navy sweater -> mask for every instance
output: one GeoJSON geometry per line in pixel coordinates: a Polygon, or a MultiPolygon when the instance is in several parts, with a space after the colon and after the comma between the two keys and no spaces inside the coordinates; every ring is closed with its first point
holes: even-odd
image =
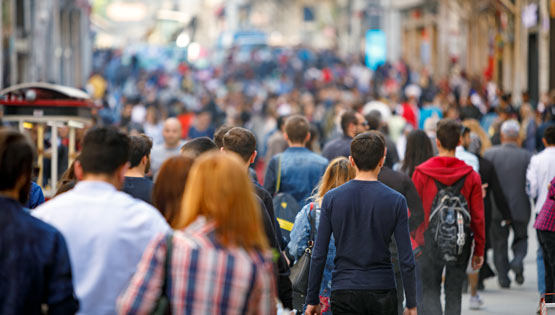
{"type": "Polygon", "coordinates": [[[403,196],[378,181],[363,181],[353,180],[328,192],[322,202],[320,221],[311,263],[306,304],[315,305],[319,304],[319,290],[326,259],[330,237],[333,232],[337,252],[334,261],[335,266],[332,275],[332,290],[375,290],[396,288],[389,247],[392,235],[394,235],[398,246],[400,266],[406,295],[407,307],[411,308],[416,306],[416,289],[415,264],[409,234],[407,203],[403,196]]]}

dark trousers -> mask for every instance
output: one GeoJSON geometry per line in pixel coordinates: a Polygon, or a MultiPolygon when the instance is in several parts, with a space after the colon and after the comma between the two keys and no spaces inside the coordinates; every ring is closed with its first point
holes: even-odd
{"type": "Polygon", "coordinates": [[[523,261],[526,255],[528,246],[527,241],[527,230],[528,222],[512,222],[511,224],[514,234],[514,239],[511,247],[513,252],[514,259],[509,263],[508,258],[508,248],[509,226],[501,226],[501,221],[495,219],[491,227],[491,239],[494,252],[494,262],[500,282],[505,282],[509,281],[508,274],[510,267],[523,272],[523,261]]]}
{"type": "Polygon", "coordinates": [[[352,315],[356,314],[367,315],[397,315],[397,296],[396,289],[386,289],[382,290],[340,290],[332,291],[331,296],[331,310],[334,315],[352,315]]]}
{"type": "MultiPolygon", "coordinates": [[[[543,252],[543,256],[545,268],[545,293],[555,293],[554,288],[555,290],[555,232],[545,231],[538,231],[539,240],[543,252]]],[[[545,299],[547,303],[555,303],[555,297],[552,295],[546,295],[545,299]]]]}
{"type": "Polygon", "coordinates": [[[419,259],[418,265],[420,272],[420,278],[422,282],[422,298],[419,302],[418,315],[457,315],[461,314],[461,303],[463,282],[466,278],[467,263],[447,266],[443,264],[438,264],[428,253],[424,252],[419,259]],[[441,295],[442,275],[445,268],[445,279],[444,283],[445,295],[445,313],[443,313],[440,299],[441,295]]]}

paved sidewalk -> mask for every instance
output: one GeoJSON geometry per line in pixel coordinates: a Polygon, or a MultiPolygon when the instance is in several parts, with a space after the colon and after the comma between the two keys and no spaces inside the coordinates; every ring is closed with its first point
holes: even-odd
{"type": "MultiPolygon", "coordinates": [[[[535,315],[539,304],[539,294],[537,288],[536,250],[539,245],[536,238],[536,233],[531,223],[529,227],[529,242],[528,253],[525,260],[525,283],[521,286],[517,285],[514,279],[514,273],[510,272],[509,276],[512,282],[510,289],[501,289],[498,284],[496,277],[488,279],[485,283],[485,291],[479,292],[484,302],[483,309],[475,311],[469,310],[469,304],[470,294],[463,294],[462,315],[490,315],[494,314],[505,315],[511,314],[518,315],[535,315]]],[[[490,250],[490,257],[489,261],[493,262],[492,251],[490,250]]],[[[494,268],[493,263],[490,263],[490,267],[494,268]]]]}

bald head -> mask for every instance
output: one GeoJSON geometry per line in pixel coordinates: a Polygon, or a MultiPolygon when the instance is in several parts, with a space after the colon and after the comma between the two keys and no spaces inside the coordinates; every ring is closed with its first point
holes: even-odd
{"type": "Polygon", "coordinates": [[[165,143],[167,147],[175,147],[179,145],[179,141],[181,137],[181,124],[178,119],[174,118],[169,118],[165,120],[163,128],[163,136],[165,143]]]}

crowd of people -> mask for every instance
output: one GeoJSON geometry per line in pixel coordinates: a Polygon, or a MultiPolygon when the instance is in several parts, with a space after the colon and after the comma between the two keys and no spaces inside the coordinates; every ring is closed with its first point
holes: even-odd
{"type": "Polygon", "coordinates": [[[461,314],[463,289],[470,290],[470,309],[480,309],[485,303],[479,293],[488,277],[497,276],[499,286],[508,290],[513,282],[524,284],[524,259],[527,255],[529,222],[533,219],[539,245],[537,256],[539,294],[551,302],[555,288],[555,192],[555,94],[532,103],[525,96],[519,105],[492,84],[469,78],[454,67],[451,78],[435,84],[428,74],[411,71],[404,63],[384,65],[372,73],[355,58],[344,60],[331,53],[299,49],[278,51],[253,51],[248,61],[229,58],[227,66],[198,69],[182,63],[176,71],[143,69],[136,57],[128,64],[112,54],[91,78],[89,89],[102,107],[95,115],[95,124],[79,135],[79,155],[64,169],[55,195],[46,202],[32,172],[36,151],[30,140],[36,131],[28,130],[30,137],[4,126],[0,131],[0,202],[6,213],[1,217],[0,282],[0,314],[151,314],[270,314],[287,311],[309,314],[461,314]],[[512,234],[512,261],[508,257],[508,235],[512,234]],[[493,268],[487,260],[487,250],[493,249],[493,268]]]}

